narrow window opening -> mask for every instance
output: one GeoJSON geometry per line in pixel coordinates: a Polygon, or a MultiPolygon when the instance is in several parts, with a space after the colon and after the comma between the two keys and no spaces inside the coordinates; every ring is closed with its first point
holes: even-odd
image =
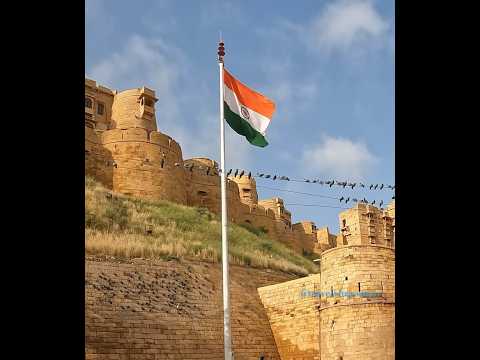
{"type": "Polygon", "coordinates": [[[198,195],[201,196],[206,196],[209,194],[207,192],[203,191],[198,191],[198,195]]]}
{"type": "Polygon", "coordinates": [[[162,159],[161,162],[161,168],[163,168],[164,167],[165,159],[162,159]]]}
{"type": "Polygon", "coordinates": [[[98,115],[102,115],[104,114],[104,110],[105,108],[104,104],[99,102],[97,105],[97,113],[98,115]]]}
{"type": "Polygon", "coordinates": [[[93,107],[93,103],[91,98],[87,97],[85,97],[85,107],[87,108],[91,108],[93,107]]]}
{"type": "Polygon", "coordinates": [[[348,276],[347,277],[346,275],[345,280],[348,280],[348,276]]]}
{"type": "Polygon", "coordinates": [[[358,283],[358,290],[360,293],[361,289],[361,285],[359,281],[358,283]]]}

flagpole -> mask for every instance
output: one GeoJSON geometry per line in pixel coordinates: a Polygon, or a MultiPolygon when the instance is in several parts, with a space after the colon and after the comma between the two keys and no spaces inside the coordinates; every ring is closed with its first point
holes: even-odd
{"type": "Polygon", "coordinates": [[[230,319],[229,279],[228,262],[227,216],[226,185],[225,157],[224,120],[224,91],[223,66],[224,68],[223,57],[225,55],[224,48],[224,44],[222,40],[220,40],[218,51],[218,58],[220,78],[219,86],[220,92],[220,97],[219,101],[220,109],[220,126],[221,158],[221,213],[222,257],[223,301],[224,319],[224,350],[225,360],[232,360],[231,336],[230,319]]]}

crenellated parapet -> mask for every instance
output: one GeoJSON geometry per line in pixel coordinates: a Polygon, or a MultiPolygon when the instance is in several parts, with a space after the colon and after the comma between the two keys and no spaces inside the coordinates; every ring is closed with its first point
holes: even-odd
{"type": "MultiPolygon", "coordinates": [[[[109,189],[127,195],[157,200],[166,200],[186,205],[206,208],[217,215],[221,212],[221,199],[219,167],[217,162],[209,158],[199,157],[183,160],[181,145],[168,135],[158,131],[155,104],[157,99],[153,90],[143,87],[118,92],[99,85],[93,80],[85,79],[85,173],[94,177],[109,189]]],[[[372,244],[394,247],[395,235],[395,206],[393,201],[384,212],[373,206],[360,203],[340,215],[340,235],[329,234],[328,228],[318,229],[313,222],[307,220],[292,225],[292,214],[285,207],[284,200],[278,197],[259,200],[255,178],[250,173],[236,172],[227,176],[227,201],[229,221],[239,224],[247,224],[264,230],[268,236],[289,246],[299,253],[320,254],[336,246],[372,244]]]]}

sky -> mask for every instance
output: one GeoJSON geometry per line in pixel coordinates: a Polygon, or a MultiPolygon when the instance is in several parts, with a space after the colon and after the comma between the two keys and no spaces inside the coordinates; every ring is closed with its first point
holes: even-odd
{"type": "MultiPolygon", "coordinates": [[[[185,0],[140,0],[136,1],[86,0],[85,76],[117,91],[145,86],[155,90],[157,98],[156,113],[158,129],[174,138],[182,146],[183,158],[206,157],[220,161],[219,126],[219,73],[216,53],[221,30],[225,46],[225,67],[240,81],[273,100],[277,108],[265,135],[270,145],[264,148],[254,147],[226,125],[226,168],[237,168],[297,179],[314,179],[359,182],[366,184],[394,184],[394,122],[394,0],[269,1],[185,0]]],[[[394,193],[389,189],[371,191],[299,182],[257,179],[259,198],[281,197],[292,214],[292,223],[304,220],[314,221],[318,227],[328,226],[331,233],[339,233],[338,213],[351,205],[332,198],[348,197],[388,203],[394,193]],[[322,196],[303,195],[288,191],[303,192],[322,196]]]]}

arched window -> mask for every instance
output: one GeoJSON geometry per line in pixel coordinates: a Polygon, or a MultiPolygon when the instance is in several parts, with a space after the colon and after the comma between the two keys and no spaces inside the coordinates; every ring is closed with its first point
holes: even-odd
{"type": "Polygon", "coordinates": [[[85,107],[88,108],[93,108],[93,103],[91,98],[87,97],[85,97],[85,107]]]}

